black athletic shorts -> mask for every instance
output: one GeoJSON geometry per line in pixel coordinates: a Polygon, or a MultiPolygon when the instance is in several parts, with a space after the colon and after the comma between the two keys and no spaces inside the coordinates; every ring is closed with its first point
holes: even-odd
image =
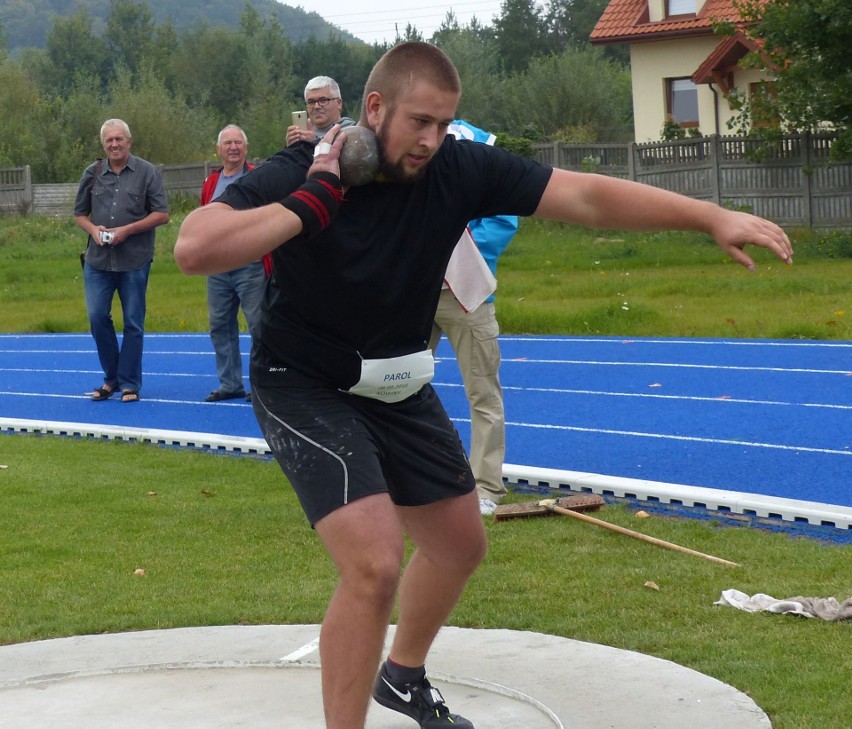
{"type": "Polygon", "coordinates": [[[263,383],[252,382],[252,401],[255,414],[266,441],[293,487],[311,525],[341,506],[368,495],[387,492],[396,505],[417,506],[468,493],[475,488],[475,481],[461,441],[432,386],[427,384],[416,394],[399,403],[387,403],[339,391],[290,369],[274,377],[275,385],[270,385],[268,376],[263,383]]]}

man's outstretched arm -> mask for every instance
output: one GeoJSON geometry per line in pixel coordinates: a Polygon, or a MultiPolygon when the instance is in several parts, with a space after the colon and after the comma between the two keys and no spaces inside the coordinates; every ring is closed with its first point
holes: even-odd
{"type": "Polygon", "coordinates": [[[534,216],[602,229],[635,231],[686,230],[710,234],[722,249],[734,260],[750,269],[756,266],[742,248],[749,244],[768,249],[787,264],[792,263],[792,247],[785,232],[775,223],[746,213],[731,211],[709,202],[701,201],[650,186],[600,175],[571,172],[555,168],[534,216]]]}

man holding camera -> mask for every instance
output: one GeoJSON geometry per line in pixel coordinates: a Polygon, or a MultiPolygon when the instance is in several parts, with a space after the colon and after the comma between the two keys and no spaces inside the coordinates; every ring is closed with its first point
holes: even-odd
{"type": "Polygon", "coordinates": [[[306,129],[295,124],[288,127],[286,135],[286,145],[291,146],[300,141],[307,141],[311,142],[320,141],[327,132],[337,123],[342,127],[354,125],[356,121],[342,115],[343,102],[338,84],[329,76],[317,76],[308,81],[304,91],[304,95],[309,122],[306,129]]]}
{"type": "Polygon", "coordinates": [[[155,228],[169,221],[168,203],[162,178],[158,169],[149,162],[131,154],[132,136],[128,126],[122,119],[109,119],[101,126],[100,138],[106,157],[87,167],[81,178],[75,200],[74,217],[76,224],[89,235],[83,266],[86,305],[91,330],[104,374],[103,384],[92,391],[93,401],[107,400],[120,390],[122,402],[138,402],[142,381],[142,358],[147,286],[155,245],[155,228]],[[121,302],[124,325],[122,341],[119,345],[111,313],[112,303],[117,292],[121,302]]]}

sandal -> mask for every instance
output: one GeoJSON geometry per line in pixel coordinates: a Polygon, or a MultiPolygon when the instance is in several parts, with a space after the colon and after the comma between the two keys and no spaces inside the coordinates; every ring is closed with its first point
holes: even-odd
{"type": "Polygon", "coordinates": [[[95,388],[92,393],[92,401],[102,401],[110,399],[117,391],[117,388],[110,388],[103,384],[102,386],[95,388]]]}
{"type": "Polygon", "coordinates": [[[138,402],[140,399],[138,391],[131,389],[122,390],[121,397],[121,402],[138,402]]]}

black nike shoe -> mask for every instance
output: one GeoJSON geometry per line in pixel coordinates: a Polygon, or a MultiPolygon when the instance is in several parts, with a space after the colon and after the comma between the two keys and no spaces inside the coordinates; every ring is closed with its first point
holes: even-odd
{"type": "Polygon", "coordinates": [[[380,704],[385,707],[407,715],[414,719],[422,729],[475,729],[470,721],[449,711],[440,692],[432,686],[425,677],[419,682],[399,684],[392,683],[383,664],[374,686],[373,697],[380,704]]]}

